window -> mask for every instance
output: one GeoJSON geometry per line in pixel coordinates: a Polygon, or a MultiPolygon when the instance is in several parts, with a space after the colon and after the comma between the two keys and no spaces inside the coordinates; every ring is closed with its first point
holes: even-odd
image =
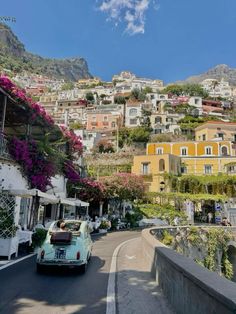
{"type": "Polygon", "coordinates": [[[208,146],[209,147],[205,147],[205,155],[212,155],[212,147],[208,146]]]}
{"type": "Polygon", "coordinates": [[[165,160],[164,159],[160,159],[159,164],[159,171],[165,171],[165,160]]]}
{"type": "Polygon", "coordinates": [[[157,156],[158,155],[162,155],[163,153],[163,148],[157,148],[156,151],[157,156]]]}
{"type": "Polygon", "coordinates": [[[202,136],[202,140],[205,141],[206,139],[206,134],[203,134],[202,136]]]}
{"type": "Polygon", "coordinates": [[[180,171],[181,169],[181,174],[187,174],[187,167],[185,166],[181,166],[180,171]]]}
{"type": "Polygon", "coordinates": [[[129,115],[132,116],[136,116],[137,114],[137,109],[133,108],[129,110],[129,115]]]}
{"type": "Polygon", "coordinates": [[[227,156],[228,154],[228,147],[224,146],[221,148],[221,155],[223,156],[227,156]]]}
{"type": "Polygon", "coordinates": [[[93,121],[96,121],[96,116],[94,116],[92,117],[93,121]]]}
{"type": "Polygon", "coordinates": [[[224,137],[224,134],[222,133],[218,133],[218,137],[222,139],[223,141],[224,137]]]}
{"type": "Polygon", "coordinates": [[[115,128],[116,127],[116,123],[114,122],[112,122],[111,125],[112,128],[115,128]]]}
{"type": "Polygon", "coordinates": [[[130,125],[136,125],[137,123],[137,119],[130,119],[130,125]]]}
{"type": "Polygon", "coordinates": [[[204,173],[207,174],[212,174],[212,165],[205,165],[204,168],[204,173]]]}
{"type": "Polygon", "coordinates": [[[145,175],[149,174],[149,163],[142,163],[142,174],[145,175]]]}
{"type": "Polygon", "coordinates": [[[187,156],[188,154],[188,148],[186,147],[181,147],[181,156],[187,156]]]}
{"type": "Polygon", "coordinates": [[[104,116],[103,121],[107,121],[108,119],[108,117],[106,116],[104,116]]]}

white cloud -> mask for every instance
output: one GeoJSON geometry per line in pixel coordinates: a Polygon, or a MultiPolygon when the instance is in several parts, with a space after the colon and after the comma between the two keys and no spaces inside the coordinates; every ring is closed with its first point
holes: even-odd
{"type": "Polygon", "coordinates": [[[113,20],[117,26],[119,23],[124,22],[126,25],[126,32],[131,35],[140,34],[144,33],[145,29],[145,23],[146,13],[150,5],[153,5],[153,8],[156,9],[158,8],[157,4],[157,0],[102,0],[102,1],[99,7],[99,10],[107,14],[108,14],[108,20],[113,20]]]}

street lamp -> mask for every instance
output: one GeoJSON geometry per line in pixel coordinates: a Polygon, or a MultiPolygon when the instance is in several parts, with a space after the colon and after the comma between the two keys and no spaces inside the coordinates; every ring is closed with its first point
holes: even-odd
{"type": "MultiPolygon", "coordinates": [[[[162,181],[160,183],[160,191],[161,193],[164,192],[165,188],[165,183],[166,182],[162,181]]],[[[162,195],[160,195],[160,205],[162,205],[162,195]]]]}

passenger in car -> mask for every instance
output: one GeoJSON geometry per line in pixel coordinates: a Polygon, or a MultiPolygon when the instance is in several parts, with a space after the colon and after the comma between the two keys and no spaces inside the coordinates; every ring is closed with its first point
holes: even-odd
{"type": "Polygon", "coordinates": [[[65,222],[61,222],[60,227],[60,231],[68,231],[66,230],[66,226],[65,222]]]}

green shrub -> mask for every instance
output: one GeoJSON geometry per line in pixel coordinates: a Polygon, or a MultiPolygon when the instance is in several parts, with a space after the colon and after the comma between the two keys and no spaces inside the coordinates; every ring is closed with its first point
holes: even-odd
{"type": "Polygon", "coordinates": [[[37,247],[41,247],[41,246],[46,238],[47,232],[47,230],[41,229],[35,229],[37,230],[33,233],[32,238],[32,245],[31,245],[33,249],[37,247]]]}

